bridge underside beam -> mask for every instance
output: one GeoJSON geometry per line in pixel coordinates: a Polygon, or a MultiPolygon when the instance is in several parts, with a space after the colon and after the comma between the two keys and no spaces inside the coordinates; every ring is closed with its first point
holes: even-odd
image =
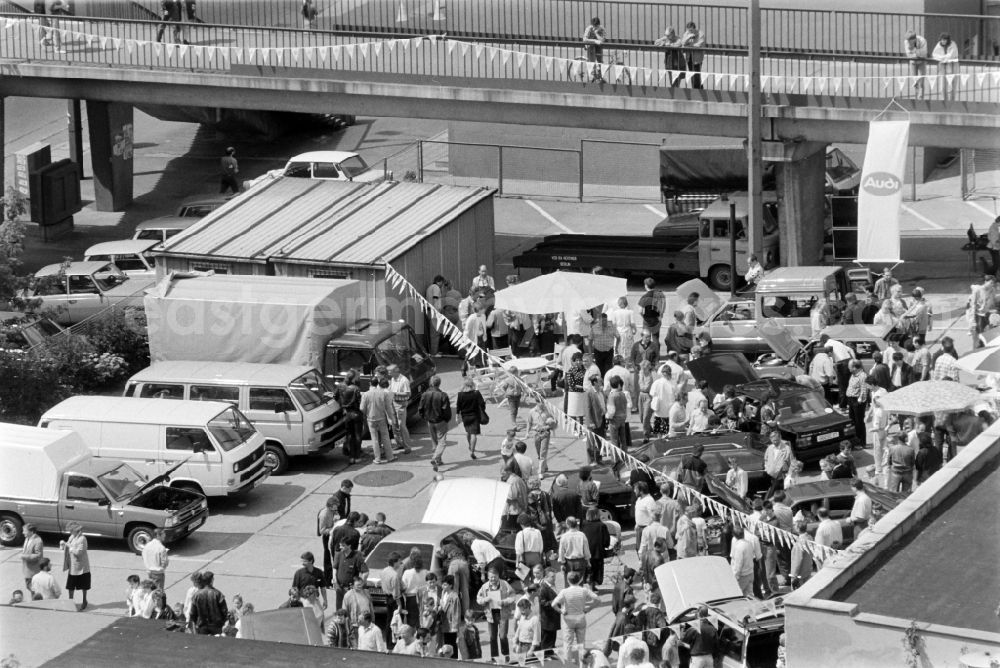
{"type": "MultiPolygon", "coordinates": [[[[133,103],[412,118],[498,123],[740,137],[746,137],[746,95],[730,93],[705,93],[705,97],[630,97],[624,94],[580,93],[578,88],[535,90],[436,85],[408,82],[337,80],[281,77],[279,73],[253,76],[24,64],[0,64],[0,95],[78,99],[133,103]]],[[[879,100],[865,100],[865,106],[810,106],[803,96],[772,96],[764,106],[764,139],[856,143],[867,141],[868,123],[882,108],[879,100]]],[[[922,102],[910,112],[910,144],[916,146],[946,146],[952,148],[1000,148],[1000,105],[981,103],[948,103],[922,102]]]]}

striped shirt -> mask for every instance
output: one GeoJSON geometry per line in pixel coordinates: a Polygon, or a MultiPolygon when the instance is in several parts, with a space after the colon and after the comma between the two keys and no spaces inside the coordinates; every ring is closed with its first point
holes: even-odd
{"type": "Polygon", "coordinates": [[[597,323],[591,327],[590,336],[591,343],[595,351],[606,352],[614,348],[617,331],[613,325],[606,323],[603,327],[597,323]]]}
{"type": "Polygon", "coordinates": [[[552,602],[553,606],[562,606],[564,617],[582,617],[586,614],[588,604],[594,605],[600,602],[598,596],[588,589],[577,585],[570,585],[561,591],[552,602]]]}

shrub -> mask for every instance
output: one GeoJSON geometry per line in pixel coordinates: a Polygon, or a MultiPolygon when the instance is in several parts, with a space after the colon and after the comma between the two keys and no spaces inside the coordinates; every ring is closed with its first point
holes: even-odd
{"type": "Polygon", "coordinates": [[[41,359],[32,354],[0,351],[0,401],[0,421],[11,422],[32,425],[36,424],[43,413],[57,403],[74,394],[74,389],[61,378],[58,367],[51,361],[41,359]]]}
{"type": "Polygon", "coordinates": [[[78,333],[84,335],[96,352],[111,354],[124,360],[124,369],[121,375],[130,375],[148,366],[150,362],[148,338],[144,327],[137,326],[136,315],[115,309],[85,323],[78,333]]]}

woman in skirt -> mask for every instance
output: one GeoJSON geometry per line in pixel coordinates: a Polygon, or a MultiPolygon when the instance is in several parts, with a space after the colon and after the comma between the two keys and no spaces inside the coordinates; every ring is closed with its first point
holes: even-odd
{"type": "Polygon", "coordinates": [[[81,524],[73,522],[68,526],[70,533],[68,540],[59,542],[64,552],[64,569],[69,571],[67,578],[66,585],[70,600],[74,600],[74,592],[79,589],[82,593],[82,603],[80,610],[87,609],[87,593],[91,587],[91,574],[89,560],[87,539],[83,534],[81,524]]]}

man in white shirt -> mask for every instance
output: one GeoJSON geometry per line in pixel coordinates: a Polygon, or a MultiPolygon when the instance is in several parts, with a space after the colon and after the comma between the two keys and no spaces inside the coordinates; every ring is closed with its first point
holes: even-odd
{"type": "Polygon", "coordinates": [[[398,429],[395,434],[397,447],[403,447],[405,455],[410,453],[412,441],[406,424],[409,400],[411,395],[411,387],[409,379],[402,373],[396,363],[386,367],[389,374],[389,390],[393,397],[393,402],[398,429]]]}
{"type": "Polygon", "coordinates": [[[826,399],[832,402],[832,389],[837,380],[836,372],[834,367],[834,363],[832,358],[833,350],[832,346],[825,346],[817,353],[810,364],[809,375],[821,385],[826,399]]]}
{"type": "Polygon", "coordinates": [[[671,371],[671,378],[675,392],[683,391],[685,390],[690,376],[683,366],[678,363],[676,352],[672,351],[667,354],[663,363],[667,365],[671,371]]]}
{"type": "Polygon", "coordinates": [[[154,537],[146,543],[142,550],[141,555],[148,574],[148,578],[156,584],[158,589],[165,590],[165,569],[169,563],[168,550],[162,542],[165,537],[164,529],[158,528],[154,530],[154,537]]]}
{"type": "Polygon", "coordinates": [[[732,571],[744,596],[753,597],[754,559],[754,550],[752,544],[746,540],[743,525],[735,524],[733,528],[733,538],[730,553],[730,559],[732,571]]]}
{"type": "Polygon", "coordinates": [[[644,563],[646,555],[652,552],[654,544],[657,539],[662,539],[667,545],[667,551],[665,555],[669,560],[669,555],[674,549],[674,539],[671,530],[664,526],[660,521],[659,517],[654,515],[650,523],[642,532],[638,552],[640,563],[644,563]]]}
{"type": "Polygon", "coordinates": [[[622,356],[616,355],[613,359],[613,366],[605,373],[603,386],[605,394],[611,390],[610,381],[613,376],[617,376],[622,379],[624,392],[629,396],[630,402],[633,395],[633,375],[625,366],[625,361],[622,356]]]}
{"type": "Polygon", "coordinates": [[[850,520],[854,525],[856,533],[867,527],[872,514],[872,501],[865,491],[864,483],[860,479],[855,479],[852,483],[855,493],[855,497],[850,516],[850,520]]]}
{"type": "Polygon", "coordinates": [[[533,525],[531,518],[526,514],[522,513],[517,520],[522,529],[515,535],[515,542],[516,564],[527,566],[529,577],[531,572],[531,568],[537,564],[541,564],[544,551],[542,532],[533,525]]]}
{"type": "Polygon", "coordinates": [[[817,544],[835,549],[840,549],[843,545],[843,533],[839,522],[830,518],[828,509],[821,507],[817,511],[817,515],[820,521],[816,531],[815,541],[817,544]]]}
{"type": "Polygon", "coordinates": [[[495,291],[495,283],[492,276],[488,275],[488,271],[486,265],[481,265],[479,268],[478,273],[472,280],[470,292],[475,292],[479,290],[488,288],[495,291]]]}
{"type": "Polygon", "coordinates": [[[39,560],[39,572],[33,575],[31,581],[31,592],[36,596],[41,596],[42,600],[57,599],[61,597],[62,590],[56,579],[51,572],[51,562],[49,558],[44,557],[39,560]]]}
{"type": "Polygon", "coordinates": [[[483,539],[474,539],[470,545],[470,549],[477,566],[485,579],[489,568],[495,568],[502,578],[506,569],[502,556],[493,544],[483,539]]]}
{"type": "Polygon", "coordinates": [[[876,476],[881,476],[883,472],[883,461],[887,446],[888,415],[877,400],[888,392],[883,388],[877,388],[872,394],[872,399],[868,414],[868,429],[872,439],[873,453],[876,476]]]}
{"type": "Polygon", "coordinates": [[[847,388],[850,377],[849,363],[855,356],[854,351],[844,343],[830,338],[826,333],[820,336],[820,346],[825,349],[830,348],[837,378],[839,406],[846,411],[847,405],[847,388]]]}
{"type": "Polygon", "coordinates": [[[584,337],[589,334],[594,318],[588,309],[575,312],[571,312],[564,314],[565,322],[565,329],[567,336],[574,334],[584,337]]]}
{"type": "Polygon", "coordinates": [[[641,539],[644,529],[651,524],[659,516],[659,506],[656,501],[649,492],[648,486],[645,482],[641,481],[636,483],[633,489],[637,497],[635,502],[634,509],[636,544],[636,549],[638,553],[641,546],[641,539]]]}
{"type": "Polygon", "coordinates": [[[582,575],[586,575],[591,555],[587,538],[579,529],[579,524],[577,518],[569,517],[565,521],[567,529],[559,539],[558,560],[562,566],[564,573],[575,571],[582,575]]]}
{"type": "Polygon", "coordinates": [[[740,466],[736,457],[730,456],[728,460],[729,469],[726,474],[725,484],[738,494],[740,499],[746,498],[748,489],[748,473],[740,466]]]}
{"type": "Polygon", "coordinates": [[[694,331],[698,323],[697,310],[697,306],[700,296],[698,292],[692,292],[688,297],[685,304],[681,310],[684,316],[683,322],[688,327],[689,331],[694,331]]]}
{"type": "Polygon", "coordinates": [[[372,622],[372,613],[367,611],[361,615],[357,629],[357,649],[364,651],[373,651],[382,653],[386,653],[387,649],[383,633],[379,627],[372,622]]]}

